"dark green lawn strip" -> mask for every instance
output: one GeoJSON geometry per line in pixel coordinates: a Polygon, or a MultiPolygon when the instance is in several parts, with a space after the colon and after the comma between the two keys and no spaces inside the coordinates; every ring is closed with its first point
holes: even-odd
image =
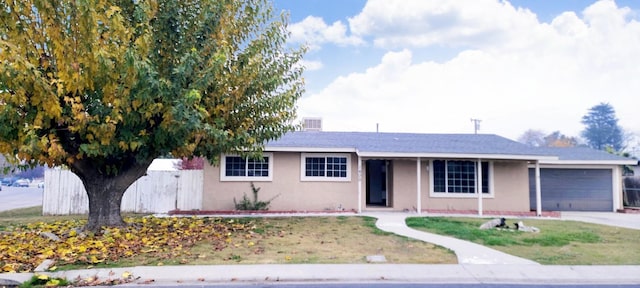
{"type": "Polygon", "coordinates": [[[445,235],[487,246],[507,253],[532,260],[544,264],[576,265],[615,264],[636,265],[640,263],[640,231],[636,230],[593,224],[571,221],[526,219],[507,219],[507,224],[513,229],[499,229],[481,230],[478,226],[491,219],[473,218],[424,217],[411,217],[406,220],[407,225],[412,228],[438,234],[445,235]],[[513,223],[524,220],[525,225],[541,228],[539,233],[515,231],[513,223]]]}

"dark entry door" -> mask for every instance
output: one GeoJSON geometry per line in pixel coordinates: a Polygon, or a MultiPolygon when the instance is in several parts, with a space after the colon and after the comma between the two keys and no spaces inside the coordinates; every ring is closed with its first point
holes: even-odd
{"type": "Polygon", "coordinates": [[[381,206],[386,207],[390,206],[390,198],[389,183],[388,179],[390,162],[386,160],[367,160],[366,162],[366,204],[370,206],[381,206]]]}

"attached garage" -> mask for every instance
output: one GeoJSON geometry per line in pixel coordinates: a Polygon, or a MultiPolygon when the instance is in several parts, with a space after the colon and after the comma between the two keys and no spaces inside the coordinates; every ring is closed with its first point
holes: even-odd
{"type": "MultiPolygon", "coordinates": [[[[613,211],[613,169],[580,169],[540,168],[541,186],[542,210],[549,211],[613,211]]],[[[536,210],[535,184],[535,169],[529,169],[530,189],[530,209],[536,210]]]]}
{"type": "MultiPolygon", "coordinates": [[[[544,147],[536,148],[544,154],[557,156],[559,160],[543,160],[537,163],[540,170],[540,185],[541,211],[615,211],[622,208],[622,165],[634,165],[636,160],[622,157],[605,152],[584,147],[544,147]]],[[[537,210],[535,176],[535,163],[530,163],[529,175],[530,209],[537,210]]]]}

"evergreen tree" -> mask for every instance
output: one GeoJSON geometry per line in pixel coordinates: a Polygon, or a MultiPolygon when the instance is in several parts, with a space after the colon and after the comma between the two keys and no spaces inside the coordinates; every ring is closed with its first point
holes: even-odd
{"type": "Polygon", "coordinates": [[[594,149],[603,150],[607,149],[608,146],[616,151],[621,151],[623,148],[623,130],[618,124],[618,119],[616,118],[614,109],[609,103],[600,103],[590,109],[588,113],[582,118],[582,123],[585,127],[581,134],[585,139],[588,145],[594,149]]]}

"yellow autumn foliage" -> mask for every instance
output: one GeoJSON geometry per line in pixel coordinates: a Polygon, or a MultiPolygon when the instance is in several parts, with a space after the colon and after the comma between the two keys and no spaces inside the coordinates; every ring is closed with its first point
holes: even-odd
{"type": "Polygon", "coordinates": [[[0,234],[0,272],[30,272],[45,259],[55,260],[57,267],[71,264],[82,265],[90,265],[116,263],[121,259],[143,254],[155,259],[171,259],[190,256],[190,248],[204,240],[216,247],[223,247],[231,242],[231,236],[248,234],[255,226],[250,223],[244,224],[237,221],[227,221],[216,218],[166,218],[144,217],[144,218],[126,218],[127,226],[120,228],[105,228],[99,233],[79,232],[75,229],[84,225],[86,221],[60,221],[52,223],[33,223],[23,226],[7,227],[0,234]],[[47,232],[53,233],[60,237],[59,242],[42,235],[47,232]]]}

